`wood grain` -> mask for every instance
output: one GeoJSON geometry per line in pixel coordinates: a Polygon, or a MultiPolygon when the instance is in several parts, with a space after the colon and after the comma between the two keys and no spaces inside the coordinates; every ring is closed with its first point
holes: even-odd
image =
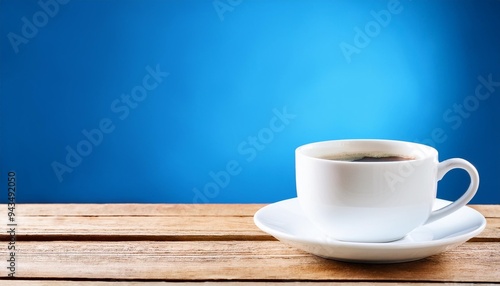
{"type": "MultiPolygon", "coordinates": [[[[253,222],[253,214],[264,205],[150,205],[130,205],[114,204],[92,205],[80,204],[66,205],[62,204],[44,205],[35,204],[33,205],[19,205],[16,211],[16,221],[18,225],[17,238],[21,240],[53,240],[55,236],[60,240],[195,240],[274,240],[274,238],[259,230],[253,222]]],[[[487,217],[487,228],[472,241],[500,241],[500,217],[487,217]]],[[[476,208],[488,214],[495,214],[497,209],[490,206],[476,206],[476,208]]],[[[6,208],[0,208],[0,217],[6,226],[6,208]]],[[[0,240],[7,240],[8,234],[4,232],[0,232],[0,240]]]]}
{"type": "MultiPolygon", "coordinates": [[[[138,216],[100,217],[56,217],[19,217],[17,222],[19,227],[17,238],[21,240],[50,240],[56,237],[61,240],[222,240],[268,240],[273,239],[257,228],[253,222],[253,217],[234,217],[230,216],[216,217],[189,216],[183,217],[142,217],[138,216]]],[[[0,234],[0,237],[8,235],[0,234]]]]}
{"type": "MultiPolygon", "coordinates": [[[[312,285],[321,285],[332,281],[348,285],[391,285],[402,282],[491,283],[500,282],[500,205],[471,206],[487,217],[487,228],[479,235],[455,249],[415,262],[379,265],[346,263],[323,259],[290,247],[259,230],[253,222],[253,214],[264,205],[260,204],[224,205],[126,204],[22,204],[16,206],[16,280],[7,280],[5,266],[8,255],[6,247],[0,249],[0,285],[139,285],[206,285],[224,283],[247,285],[257,282],[264,285],[279,283],[287,285],[300,281],[312,285]]],[[[0,220],[5,229],[7,223],[6,204],[0,207],[0,220]]],[[[2,230],[0,240],[7,241],[10,236],[2,230]]]]}
{"type": "MultiPolygon", "coordinates": [[[[259,209],[266,205],[262,204],[19,204],[16,208],[16,214],[24,216],[102,216],[161,216],[218,216],[252,216],[259,209]]],[[[0,216],[5,217],[7,207],[0,209],[0,216]]]]}
{"type": "Polygon", "coordinates": [[[477,282],[500,282],[500,243],[467,243],[455,249],[419,261],[396,264],[360,264],[339,262],[320,258],[290,247],[278,241],[264,241],[256,243],[251,241],[213,241],[199,242],[183,241],[85,242],[50,241],[46,242],[19,242],[17,277],[22,278],[109,279],[128,280],[141,279],[174,281],[179,280],[268,280],[279,281],[294,280],[339,281],[412,281],[477,282]]]}
{"type": "MultiPolygon", "coordinates": [[[[121,216],[183,216],[187,215],[192,216],[253,216],[256,211],[267,204],[18,204],[16,208],[16,214],[24,216],[121,216]]],[[[486,217],[495,217],[500,218],[500,205],[467,205],[482,213],[486,217]]],[[[0,212],[1,218],[6,217],[6,207],[1,207],[0,212]]]]}
{"type": "Polygon", "coordinates": [[[492,205],[467,205],[470,207],[477,210],[487,218],[492,218],[492,217],[496,218],[500,218],[500,205],[496,205],[490,204],[492,205]]]}
{"type": "MultiPolygon", "coordinates": [[[[191,240],[275,240],[273,238],[256,227],[252,217],[203,217],[199,216],[173,217],[142,217],[138,216],[128,217],[49,217],[18,217],[18,225],[17,240],[52,240],[56,237],[60,240],[191,240]]],[[[500,218],[487,218],[487,228],[472,241],[500,242],[500,218]]],[[[8,233],[0,233],[0,240],[7,240],[8,233]]]]}

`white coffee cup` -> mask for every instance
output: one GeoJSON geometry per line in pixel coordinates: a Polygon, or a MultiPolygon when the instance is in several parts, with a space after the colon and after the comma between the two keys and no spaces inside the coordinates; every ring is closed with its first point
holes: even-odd
{"type": "Polygon", "coordinates": [[[417,227],[444,217],[466,205],[476,193],[479,183],[479,176],[475,166],[462,159],[454,158],[439,162],[437,149],[421,144],[391,140],[333,140],[306,144],[296,149],[296,183],[298,200],[307,218],[318,228],[330,237],[338,240],[358,242],[388,242],[400,239],[417,227]],[[449,170],[460,168],[468,172],[471,182],[465,193],[453,203],[436,211],[432,211],[437,191],[437,183],[449,170]],[[399,156],[410,160],[382,162],[358,162],[345,160],[363,156],[372,157],[399,156]]]}

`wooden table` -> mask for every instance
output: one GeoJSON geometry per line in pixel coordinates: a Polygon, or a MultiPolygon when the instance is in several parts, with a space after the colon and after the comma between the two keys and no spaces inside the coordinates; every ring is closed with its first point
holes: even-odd
{"type": "Polygon", "coordinates": [[[4,229],[1,233],[0,285],[153,285],[203,285],[228,282],[235,284],[275,283],[294,284],[299,281],[315,285],[321,285],[332,281],[358,285],[378,283],[382,285],[398,282],[500,282],[500,205],[473,205],[487,218],[488,226],[481,234],[455,249],[415,262],[380,265],[347,263],[323,259],[288,246],[259,230],[253,223],[253,214],[264,205],[177,205],[155,204],[28,204],[15,206],[15,278],[9,277],[8,263],[9,255],[8,244],[11,238],[6,204],[0,211],[4,229]]]}

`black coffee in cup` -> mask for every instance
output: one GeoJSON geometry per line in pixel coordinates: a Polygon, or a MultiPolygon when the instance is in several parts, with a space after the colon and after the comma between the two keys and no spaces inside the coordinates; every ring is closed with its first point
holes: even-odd
{"type": "Polygon", "coordinates": [[[389,154],[365,153],[343,153],[341,154],[334,154],[320,157],[323,159],[340,161],[357,162],[385,162],[402,161],[415,160],[414,157],[389,154]]]}

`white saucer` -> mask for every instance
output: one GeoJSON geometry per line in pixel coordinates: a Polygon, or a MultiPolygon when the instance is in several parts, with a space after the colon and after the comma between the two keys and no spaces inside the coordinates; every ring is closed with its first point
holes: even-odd
{"type": "MultiPolygon", "coordinates": [[[[461,244],[480,233],[486,227],[486,220],[483,215],[471,208],[466,206],[446,217],[431,223],[418,227],[401,240],[385,243],[363,243],[339,241],[328,237],[313,226],[304,215],[296,197],[268,205],[256,212],[254,216],[254,222],[263,231],[292,246],[321,257],[338,260],[356,262],[383,263],[391,263],[417,260],[448,250],[461,244]]],[[[452,202],[436,199],[434,210],[452,202]]]]}

